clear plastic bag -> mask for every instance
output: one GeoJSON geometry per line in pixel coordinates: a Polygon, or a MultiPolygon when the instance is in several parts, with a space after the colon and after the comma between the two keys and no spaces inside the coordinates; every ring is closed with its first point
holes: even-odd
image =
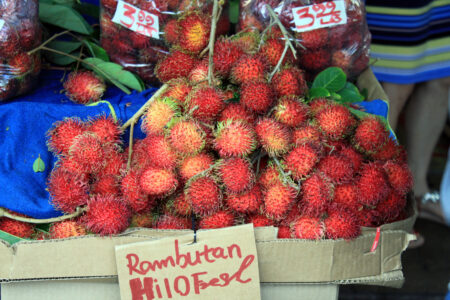
{"type": "MultiPolygon", "coordinates": [[[[139,21],[138,19],[146,20],[143,13],[137,11],[133,18],[131,15],[133,8],[126,10],[123,25],[114,22],[118,7],[118,0],[101,0],[101,17],[100,21],[101,29],[101,43],[103,47],[109,55],[112,61],[121,64],[126,69],[139,75],[146,83],[153,84],[159,83],[154,73],[154,69],[158,60],[163,56],[167,55],[171,44],[170,36],[166,36],[166,25],[174,27],[174,21],[182,14],[190,10],[202,11],[204,13],[210,13],[212,10],[212,1],[208,0],[172,0],[168,1],[158,0],[127,0],[123,2],[136,8],[152,14],[151,24],[159,24],[151,28],[159,28],[158,37],[149,37],[141,33],[144,25],[139,24],[140,27],[135,26],[139,21]],[[132,24],[137,31],[127,28],[127,25],[132,24]]],[[[230,26],[229,21],[226,13],[224,11],[218,23],[218,35],[228,33],[230,26]]],[[[151,29],[152,33],[156,30],[151,29]]]]}
{"type": "Polygon", "coordinates": [[[0,0],[0,102],[13,97],[23,94],[30,90],[36,83],[41,67],[40,55],[36,53],[29,55],[26,53],[41,44],[42,32],[38,17],[38,0],[0,0]]]}
{"type": "Polygon", "coordinates": [[[341,0],[345,3],[346,22],[343,24],[300,32],[296,27],[293,13],[293,9],[314,5],[323,5],[322,7],[316,6],[314,10],[328,9],[327,3],[333,1],[315,0],[288,0],[284,1],[274,0],[240,0],[240,11],[239,26],[240,30],[253,29],[261,31],[269,25],[270,19],[266,4],[272,7],[282,23],[298,43],[302,44],[306,49],[297,46],[299,55],[298,66],[307,71],[307,75],[313,78],[317,73],[330,66],[337,66],[342,68],[349,76],[353,78],[360,74],[369,64],[369,52],[371,37],[366,20],[364,3],[359,0],[341,0]]]}

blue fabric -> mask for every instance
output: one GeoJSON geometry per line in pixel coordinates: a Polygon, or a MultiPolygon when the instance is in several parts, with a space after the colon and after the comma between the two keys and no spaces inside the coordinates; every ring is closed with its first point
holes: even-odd
{"type": "MultiPolygon", "coordinates": [[[[49,71],[42,73],[39,84],[39,88],[30,94],[5,103],[0,103],[0,151],[1,155],[0,162],[0,207],[5,207],[14,211],[28,215],[35,218],[48,218],[60,215],[49,203],[49,195],[46,189],[46,180],[56,160],[52,153],[48,152],[46,144],[46,133],[54,122],[61,120],[66,117],[77,116],[84,120],[89,116],[95,116],[101,114],[110,114],[107,103],[92,107],[88,107],[73,103],[61,92],[63,88],[60,80],[63,76],[63,72],[49,71]],[[32,166],[34,161],[40,155],[46,166],[45,173],[34,173],[32,166]]],[[[156,89],[150,89],[140,93],[134,92],[130,95],[127,95],[116,88],[110,86],[103,98],[112,104],[119,119],[125,121],[129,119],[146,101],[156,89]]],[[[139,123],[135,131],[135,137],[143,137],[139,123]]]]}

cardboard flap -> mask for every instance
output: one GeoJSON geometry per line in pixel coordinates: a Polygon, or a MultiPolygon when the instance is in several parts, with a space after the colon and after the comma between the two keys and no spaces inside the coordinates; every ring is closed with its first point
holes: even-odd
{"type": "Polygon", "coordinates": [[[254,228],[255,236],[256,241],[265,241],[276,240],[278,235],[278,227],[271,226],[269,227],[256,227],[254,228]]]}

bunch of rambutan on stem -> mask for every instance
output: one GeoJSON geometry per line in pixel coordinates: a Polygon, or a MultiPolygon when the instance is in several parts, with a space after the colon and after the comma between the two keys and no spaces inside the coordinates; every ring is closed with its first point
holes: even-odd
{"type": "Polygon", "coordinates": [[[118,234],[130,226],[166,229],[191,229],[193,215],[200,228],[220,228],[246,222],[259,226],[278,226],[280,238],[331,239],[341,238],[352,239],[359,235],[361,226],[379,226],[405,217],[406,195],[413,185],[402,148],[391,139],[383,123],[376,116],[366,116],[359,121],[346,106],[324,98],[307,101],[308,90],[303,71],[295,67],[296,55],[291,38],[270,7],[271,26],[260,35],[254,32],[242,32],[231,37],[215,40],[215,26],[220,12],[218,0],[214,2],[211,27],[197,11],[179,17],[177,36],[171,38],[173,47],[170,54],[159,61],[155,73],[163,85],[143,107],[121,127],[110,118],[100,117],[84,122],[77,119],[67,119],[55,125],[49,133],[49,147],[61,158],[49,179],[49,190],[54,206],[78,219],[54,223],[51,228],[57,237],[65,236],[60,231],[78,235],[90,232],[105,235],[118,234]],[[133,140],[134,126],[143,115],[142,129],[148,136],[142,140],[133,140]],[[120,135],[130,126],[130,144],[124,152],[119,145],[120,135]],[[67,221],[64,230],[55,230],[67,221]],[[208,60],[202,57],[209,51],[208,60]]]}

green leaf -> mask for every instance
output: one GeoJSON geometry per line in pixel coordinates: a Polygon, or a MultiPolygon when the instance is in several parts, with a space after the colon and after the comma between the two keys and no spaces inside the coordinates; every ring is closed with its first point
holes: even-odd
{"type": "Polygon", "coordinates": [[[140,92],[145,88],[142,84],[142,81],[139,80],[137,76],[132,73],[128,71],[124,70],[122,66],[111,62],[106,62],[98,58],[87,58],[83,60],[85,61],[84,65],[88,68],[94,70],[97,74],[110,81],[115,85],[125,92],[129,94],[130,92],[127,87],[134,89],[140,92]]]}
{"type": "Polygon", "coordinates": [[[341,96],[337,93],[333,92],[332,91],[331,96],[333,99],[334,100],[338,102],[341,100],[341,96]]]}
{"type": "Polygon", "coordinates": [[[0,239],[1,239],[7,242],[11,245],[23,240],[25,240],[21,238],[13,235],[12,235],[6,232],[0,230],[0,239]]]}
{"type": "Polygon", "coordinates": [[[92,42],[87,40],[83,40],[83,42],[86,46],[93,57],[96,57],[101,59],[107,62],[110,62],[109,57],[107,53],[103,48],[92,42]]]}
{"type": "Polygon", "coordinates": [[[231,23],[236,24],[238,23],[239,15],[239,2],[237,1],[230,1],[229,6],[229,18],[231,23]]]}
{"type": "Polygon", "coordinates": [[[87,3],[78,3],[74,5],[74,8],[81,14],[83,14],[94,18],[99,19],[100,13],[100,11],[99,6],[87,3]]]}
{"type": "Polygon", "coordinates": [[[342,98],[338,101],[341,103],[350,103],[361,102],[364,100],[362,95],[360,95],[359,91],[356,91],[356,93],[353,89],[349,88],[345,88],[341,90],[338,93],[341,97],[342,98]]]}
{"type": "Polygon", "coordinates": [[[325,97],[330,97],[331,95],[329,91],[325,88],[319,87],[314,87],[316,88],[311,88],[309,91],[309,97],[311,100],[316,98],[325,97]]]}
{"type": "Polygon", "coordinates": [[[313,88],[321,87],[326,89],[331,92],[336,92],[340,90],[346,85],[347,77],[343,70],[337,67],[329,67],[318,74],[314,80],[312,87],[313,88]]]}
{"type": "Polygon", "coordinates": [[[55,40],[46,45],[46,47],[50,48],[67,53],[69,54],[74,51],[78,49],[82,44],[81,42],[69,41],[61,41],[55,40]]]}
{"type": "Polygon", "coordinates": [[[39,8],[39,15],[40,19],[43,23],[47,23],[53,25],[69,30],[83,34],[89,35],[94,31],[84,18],[77,11],[72,8],[68,6],[57,4],[50,4],[41,2],[39,8]]]}
{"type": "MultiPolygon", "coordinates": [[[[44,51],[44,55],[46,59],[47,60],[52,63],[58,65],[62,66],[66,66],[76,61],[75,59],[59,54],[48,51],[44,51]]],[[[79,56],[79,52],[75,52],[71,54],[78,57],[79,56]]]]}
{"type": "Polygon", "coordinates": [[[45,170],[45,164],[43,160],[41,158],[39,154],[39,157],[34,161],[33,166],[33,171],[36,173],[40,172],[44,172],[45,170]]]}
{"type": "MultiPolygon", "coordinates": [[[[57,50],[65,53],[74,55],[78,57],[79,53],[73,53],[73,51],[79,49],[82,44],[81,42],[69,41],[51,41],[46,47],[57,50]]],[[[50,62],[58,65],[65,66],[70,64],[76,61],[75,59],[59,54],[49,51],[44,51],[45,58],[50,62]]]]}

